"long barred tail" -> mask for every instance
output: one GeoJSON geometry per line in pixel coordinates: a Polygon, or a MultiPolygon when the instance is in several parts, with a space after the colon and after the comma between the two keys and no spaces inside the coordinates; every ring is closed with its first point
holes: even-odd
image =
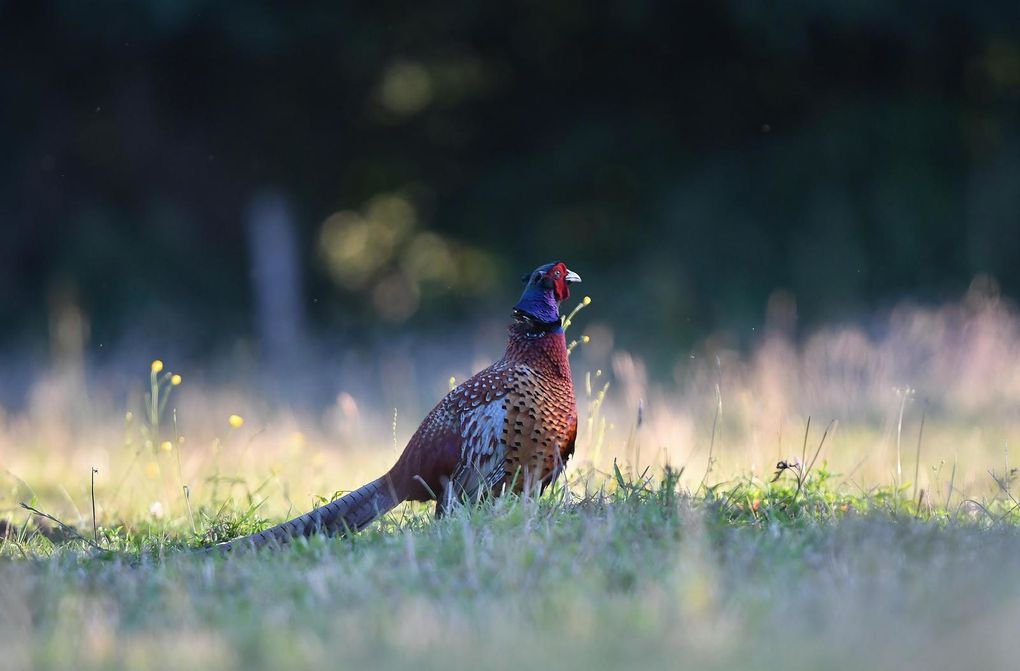
{"type": "Polygon", "coordinates": [[[392,509],[397,504],[385,477],[381,477],[341,497],[306,514],[261,532],[210,547],[204,550],[208,553],[229,553],[242,550],[253,550],[268,546],[284,546],[294,539],[320,533],[333,536],[362,529],[372,521],[392,509]]]}

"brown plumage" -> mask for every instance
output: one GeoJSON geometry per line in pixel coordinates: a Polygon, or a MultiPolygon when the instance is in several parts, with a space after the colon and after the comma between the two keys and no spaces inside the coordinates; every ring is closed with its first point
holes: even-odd
{"type": "Polygon", "coordinates": [[[222,551],[285,544],[293,538],[317,533],[340,534],[359,529],[404,500],[436,500],[439,515],[457,501],[473,502],[484,496],[498,496],[506,491],[539,493],[561,472],[574,449],[577,427],[576,407],[565,339],[558,313],[558,304],[569,295],[569,284],[581,280],[561,262],[540,267],[526,278],[527,286],[515,309],[504,356],[451,391],[427,415],[390,471],[376,480],[312,512],[259,533],[213,547],[222,551]]]}

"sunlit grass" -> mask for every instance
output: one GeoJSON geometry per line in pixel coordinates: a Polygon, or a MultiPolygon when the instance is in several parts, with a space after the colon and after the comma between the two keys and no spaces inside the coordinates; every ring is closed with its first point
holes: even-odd
{"type": "MultiPolygon", "coordinates": [[[[508,497],[435,520],[430,505],[403,505],[353,538],[300,541],[288,550],[220,561],[188,550],[249,533],[305,511],[376,477],[390,465],[418,419],[400,408],[374,408],[346,391],[336,401],[345,432],[339,439],[320,416],[270,409],[252,393],[203,387],[194,371],[176,371],[171,360],[140,363],[136,399],[82,424],[44,412],[3,418],[0,435],[0,644],[13,668],[273,668],[299,666],[402,668],[518,667],[523,664],[587,669],[644,666],[655,668],[1009,668],[1016,657],[1011,631],[1020,612],[1020,515],[1012,446],[1020,436],[1012,355],[1018,322],[1011,311],[979,305],[972,313],[948,306],[943,324],[934,312],[903,316],[886,340],[869,341],[845,331],[799,347],[772,340],[746,360],[698,355],[675,388],[648,383],[643,361],[622,351],[588,368],[587,346],[572,352],[579,411],[578,450],[565,475],[539,500],[508,497]],[[896,362],[922,348],[938,353],[901,378],[896,362]]],[[[457,380],[446,373],[436,378],[439,391],[457,380]]]]}
{"type": "MultiPolygon", "coordinates": [[[[674,471],[641,480],[619,472],[572,483],[572,497],[560,488],[538,501],[510,497],[459,510],[438,521],[422,506],[396,511],[361,534],[345,539],[310,539],[284,551],[223,559],[179,553],[184,536],[160,524],[112,531],[106,541],[126,552],[96,553],[86,561],[73,543],[23,538],[21,549],[40,560],[0,562],[0,608],[8,634],[7,659],[38,668],[272,668],[301,666],[420,668],[514,668],[556,660],[557,668],[619,668],[633,663],[660,668],[893,668],[969,660],[981,668],[1008,668],[1008,634],[1020,609],[1020,537],[1015,513],[919,510],[892,488],[851,497],[828,488],[829,474],[819,469],[799,486],[788,474],[775,482],[743,481],[728,489],[710,487],[699,494],[684,492],[674,471]]],[[[218,534],[243,533],[261,524],[249,509],[220,514],[218,534]]]]}

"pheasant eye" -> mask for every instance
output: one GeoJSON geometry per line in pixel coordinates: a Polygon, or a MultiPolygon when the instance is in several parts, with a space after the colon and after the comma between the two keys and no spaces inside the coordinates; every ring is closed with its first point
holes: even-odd
{"type": "Polygon", "coordinates": [[[561,277],[561,273],[560,271],[556,271],[554,277],[556,278],[554,279],[559,279],[561,277]]]}

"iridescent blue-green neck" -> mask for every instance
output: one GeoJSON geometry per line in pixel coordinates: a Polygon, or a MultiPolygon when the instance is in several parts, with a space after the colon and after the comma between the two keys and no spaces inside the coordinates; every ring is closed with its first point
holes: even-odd
{"type": "Polygon", "coordinates": [[[543,287],[540,279],[538,282],[530,281],[514,308],[526,313],[540,322],[549,323],[561,321],[557,303],[552,289],[543,287]]]}

